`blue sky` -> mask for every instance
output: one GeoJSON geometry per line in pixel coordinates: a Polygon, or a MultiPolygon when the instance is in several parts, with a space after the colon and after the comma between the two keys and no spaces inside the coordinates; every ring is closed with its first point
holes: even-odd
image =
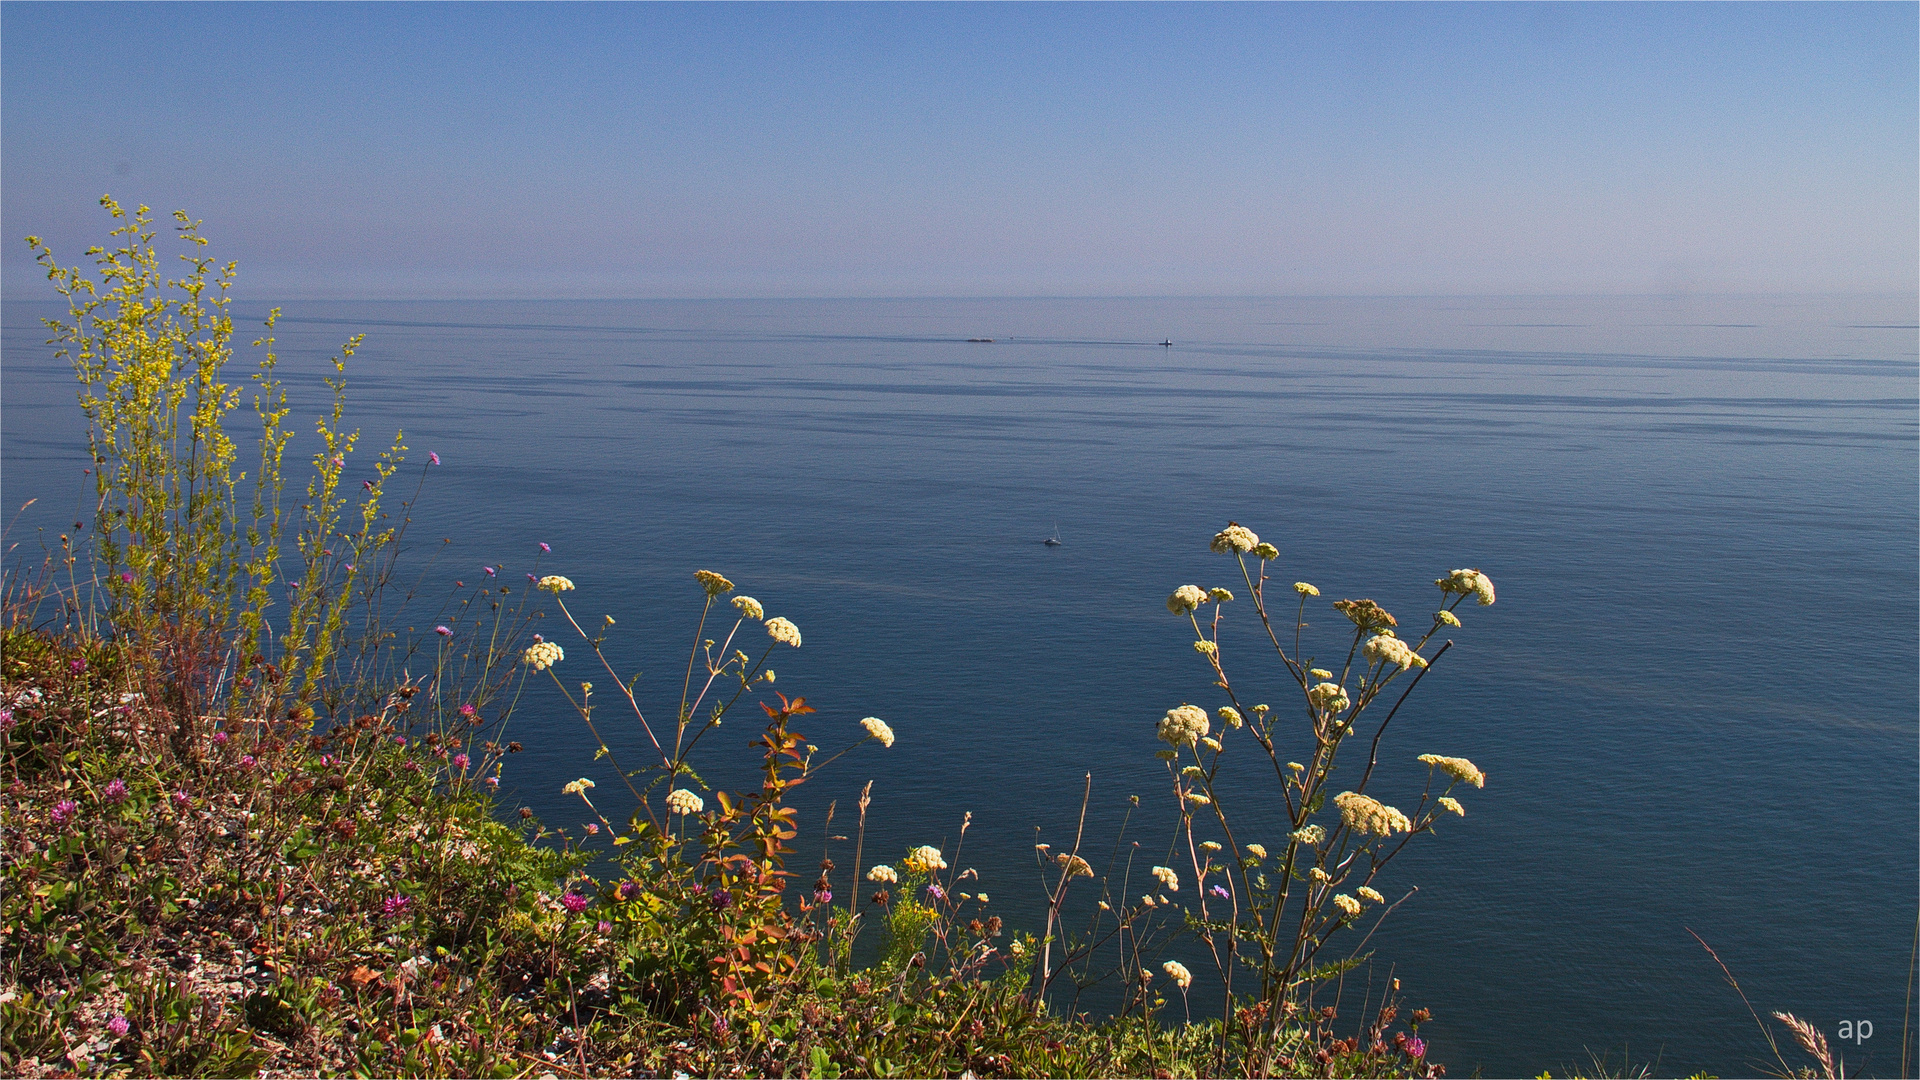
{"type": "Polygon", "coordinates": [[[42,234],[71,262],[103,234],[100,193],[203,217],[220,253],[240,259],[248,289],[279,298],[1910,291],[1920,286],[1920,7],[1913,4],[1089,5],[92,5],[0,4],[0,281],[10,299],[41,295],[22,235],[42,234]]]}

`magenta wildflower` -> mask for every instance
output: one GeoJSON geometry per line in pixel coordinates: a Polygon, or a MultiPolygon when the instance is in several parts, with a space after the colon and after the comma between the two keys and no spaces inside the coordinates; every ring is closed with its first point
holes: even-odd
{"type": "Polygon", "coordinates": [[[251,769],[256,763],[256,759],[251,755],[243,755],[239,760],[239,764],[242,768],[251,769]]]}
{"type": "Polygon", "coordinates": [[[213,736],[213,741],[218,745],[224,745],[229,739],[228,733],[224,731],[217,731],[213,736]]]}
{"type": "Polygon", "coordinates": [[[54,825],[64,824],[76,813],[79,808],[77,801],[67,799],[55,804],[50,813],[50,819],[54,825]]]}
{"type": "Polygon", "coordinates": [[[123,779],[116,777],[105,786],[102,793],[109,801],[120,802],[127,797],[128,789],[123,779]]]}
{"type": "Polygon", "coordinates": [[[946,895],[945,891],[941,887],[936,884],[929,884],[926,889],[927,896],[934,900],[944,900],[946,895]]]}
{"type": "Polygon", "coordinates": [[[1230,895],[1229,891],[1224,887],[1220,885],[1213,885],[1210,890],[1211,894],[1220,899],[1228,899],[1230,895]]]}
{"type": "Polygon", "coordinates": [[[622,882],[619,887],[619,894],[622,899],[630,901],[637,898],[641,893],[641,887],[637,882],[630,880],[622,882]]]}
{"type": "Polygon", "coordinates": [[[130,1023],[124,1015],[115,1014],[109,1018],[106,1024],[107,1031],[113,1036],[117,1038],[125,1037],[130,1032],[130,1023]]]}
{"type": "Polygon", "coordinates": [[[725,909],[731,904],[732,896],[729,890],[721,887],[713,890],[709,896],[709,903],[716,911],[725,909]]]}
{"type": "Polygon", "coordinates": [[[75,658],[69,662],[70,672],[77,674],[85,670],[87,665],[84,658],[75,658]]]}
{"type": "Polygon", "coordinates": [[[5,732],[13,729],[15,725],[14,711],[10,708],[0,708],[0,732],[5,732]]]}
{"type": "Polygon", "coordinates": [[[404,771],[413,772],[417,772],[421,769],[417,761],[410,758],[402,763],[402,767],[404,771]]]}
{"type": "Polygon", "coordinates": [[[400,893],[386,899],[382,904],[382,912],[384,916],[391,918],[404,914],[410,903],[410,898],[400,893]]]}
{"type": "Polygon", "coordinates": [[[1417,1037],[1409,1037],[1405,1045],[1405,1051],[1410,1058],[1424,1058],[1426,1051],[1426,1047],[1423,1041],[1417,1037]]]}
{"type": "Polygon", "coordinates": [[[613,928],[611,922],[606,920],[600,920],[596,926],[596,931],[603,936],[610,935],[613,928]]]}
{"type": "Polygon", "coordinates": [[[538,545],[543,553],[550,553],[551,549],[548,543],[540,541],[538,545]]]}
{"type": "Polygon", "coordinates": [[[467,718],[471,718],[477,715],[477,709],[470,703],[460,705],[459,711],[460,715],[467,718]]]}
{"type": "Polygon", "coordinates": [[[399,746],[403,747],[407,745],[407,739],[403,736],[395,736],[395,743],[399,746]]]}
{"type": "Polygon", "coordinates": [[[453,756],[451,763],[457,768],[463,771],[469,766],[470,761],[469,757],[464,752],[453,756]]]}
{"type": "Polygon", "coordinates": [[[372,492],[374,488],[372,481],[368,480],[363,480],[363,487],[365,491],[372,492]]]}
{"type": "Polygon", "coordinates": [[[598,824],[589,822],[584,825],[585,831],[590,835],[595,835],[599,832],[600,828],[598,824]]]}
{"type": "Polygon", "coordinates": [[[531,573],[527,573],[526,577],[527,577],[529,581],[538,581],[535,575],[531,573]]]}
{"type": "Polygon", "coordinates": [[[452,633],[451,629],[444,625],[439,625],[435,627],[435,633],[444,637],[450,637],[452,633]]]}
{"type": "Polygon", "coordinates": [[[191,798],[187,791],[180,790],[173,793],[172,798],[173,802],[178,806],[184,808],[190,804],[191,798]]]}
{"type": "Polygon", "coordinates": [[[482,569],[489,577],[496,576],[496,568],[491,566],[483,566],[482,569]]]}
{"type": "Polygon", "coordinates": [[[824,905],[831,903],[834,894],[828,889],[816,889],[813,895],[814,899],[817,904],[824,905]]]}
{"type": "Polygon", "coordinates": [[[429,451],[429,463],[432,465],[437,466],[441,464],[440,456],[435,452],[429,451]]]}
{"type": "Polygon", "coordinates": [[[588,899],[584,896],[573,892],[568,892],[562,896],[561,903],[569,912],[577,914],[585,910],[589,903],[588,899]]]}
{"type": "Polygon", "coordinates": [[[489,788],[497,789],[500,783],[498,776],[491,776],[486,778],[486,782],[489,788]]]}
{"type": "Polygon", "coordinates": [[[134,580],[134,576],[131,571],[124,571],[119,575],[122,582],[130,585],[134,580]]]}

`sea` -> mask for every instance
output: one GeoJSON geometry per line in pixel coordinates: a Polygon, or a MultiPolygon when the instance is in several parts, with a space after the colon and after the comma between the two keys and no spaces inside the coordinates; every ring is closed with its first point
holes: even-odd
{"type": "MultiPolygon", "coordinates": [[[[1189,625],[1164,606],[1177,586],[1224,587],[1219,651],[1240,695],[1278,710],[1282,751],[1309,752],[1297,696],[1260,633],[1239,565],[1207,544],[1231,520],[1276,546],[1276,596],[1312,582],[1303,653],[1342,656],[1351,630],[1330,602],[1370,597],[1412,628],[1429,626],[1446,572],[1477,567],[1496,583],[1497,604],[1461,606],[1453,643],[1387,729],[1372,792],[1411,806],[1427,780],[1420,753],[1470,757],[1488,778],[1436,832],[1409,845],[1377,882],[1400,906],[1328,947],[1366,958],[1341,987],[1342,1023],[1355,1024],[1395,979],[1450,1077],[1649,1067],[1658,1074],[1779,1072],[1763,1027],[1804,1067],[1771,1010],[1808,1017],[1865,1076],[1898,1072],[1920,908],[1920,353],[1915,296],[1609,296],[286,302],[275,332],[300,431],[289,459],[308,460],[330,358],[351,335],[366,335],[348,365],[349,417],[363,433],[350,478],[401,431],[407,460],[393,488],[415,498],[401,560],[428,594],[558,572],[578,585],[565,599],[584,624],[613,616],[606,651],[653,718],[671,718],[699,630],[699,569],[721,572],[804,635],[770,655],[780,690],[818,708],[795,724],[824,759],[855,742],[864,716],[884,718],[898,742],[861,745],[798,788],[800,873],[831,856],[843,899],[865,784],[864,864],[939,843],[1011,928],[1042,929],[1045,884],[1033,845],[1079,846],[1120,896],[1138,894],[1175,839],[1176,806],[1154,725],[1172,706],[1224,704],[1189,625]]],[[[16,295],[5,302],[0,360],[0,446],[10,565],[30,563],[91,506],[75,381],[38,321],[57,309],[16,295]]],[[[623,816],[618,774],[552,683],[529,682],[514,714],[502,802],[578,832],[587,815],[560,785],[586,775],[609,814],[623,816]]],[[[1239,838],[1278,846],[1282,811],[1270,768],[1243,731],[1227,739],[1225,779],[1239,838]]],[[[599,720],[617,762],[639,764],[644,738],[577,636],[552,614],[541,630],[567,647],[563,679],[601,681],[599,720]]],[[[751,784],[757,693],[744,699],[695,760],[713,784],[751,784]]],[[[1218,983],[1193,939],[1156,951],[1198,972],[1193,994],[1168,1008],[1217,1014],[1218,983]]],[[[1059,997],[1058,1008],[1110,1008],[1111,981],[1059,997]]],[[[1070,928],[1086,927],[1095,889],[1083,881],[1069,899],[1070,928]]],[[[233,310],[248,341],[267,310],[242,297],[233,310]]]]}

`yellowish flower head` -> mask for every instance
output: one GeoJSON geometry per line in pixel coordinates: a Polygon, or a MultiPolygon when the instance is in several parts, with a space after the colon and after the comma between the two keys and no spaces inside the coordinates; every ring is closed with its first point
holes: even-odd
{"type": "Polygon", "coordinates": [[[1214,602],[1218,603],[1231,602],[1234,598],[1233,593],[1228,589],[1221,587],[1216,587],[1209,590],[1209,596],[1214,602]]]}
{"type": "Polygon", "coordinates": [[[694,575],[709,597],[715,597],[734,588],[733,583],[720,574],[706,570],[698,570],[694,575]]]}
{"type": "Polygon", "coordinates": [[[1331,880],[1331,875],[1323,869],[1317,866],[1309,869],[1309,878],[1315,882],[1324,883],[1331,880]]]}
{"type": "Polygon", "coordinates": [[[1207,594],[1197,586],[1185,585],[1178,588],[1167,600],[1167,606],[1170,612],[1177,615],[1191,612],[1207,601],[1207,594]]]}
{"type": "Polygon", "coordinates": [[[667,808],[674,814],[688,816],[700,812],[704,806],[703,799],[694,792],[687,789],[675,789],[668,794],[665,801],[667,808]]]}
{"type": "Polygon", "coordinates": [[[1197,640],[1194,644],[1196,651],[1209,657],[1217,655],[1218,650],[1217,645],[1213,642],[1205,640],[1197,640]]]}
{"type": "Polygon", "coordinates": [[[1056,862],[1064,868],[1069,877],[1087,876],[1092,878],[1093,872],[1091,865],[1082,857],[1066,853],[1060,853],[1055,856],[1056,862]]]}
{"type": "Polygon", "coordinates": [[[1452,797],[1442,796],[1436,801],[1439,807],[1458,816],[1464,817],[1464,809],[1461,803],[1452,797]]]}
{"type": "Polygon", "coordinates": [[[1295,582],[1294,587],[1295,591],[1301,595],[1307,597],[1318,597],[1321,593],[1316,587],[1309,583],[1305,582],[1295,582]]]}
{"type": "Polygon", "coordinates": [[[1185,766],[1181,771],[1181,776],[1186,779],[1191,780],[1197,780],[1205,777],[1205,770],[1197,766],[1185,766]]]}
{"type": "Polygon", "coordinates": [[[1210,841],[1204,841],[1199,845],[1201,849],[1210,853],[1222,850],[1222,846],[1219,842],[1208,840],[1210,841]]]}
{"type": "Polygon", "coordinates": [[[596,786],[590,779],[581,778],[563,785],[563,793],[579,795],[596,786]]]}
{"type": "Polygon", "coordinates": [[[733,598],[731,602],[744,618],[758,620],[764,617],[764,610],[761,604],[753,597],[743,595],[733,598]]]}
{"type": "Polygon", "coordinates": [[[1224,745],[1217,739],[1207,735],[1199,740],[1200,744],[1215,752],[1216,754],[1222,751],[1224,745]]]}
{"type": "Polygon", "coordinates": [[[523,661],[536,671],[545,670],[564,659],[564,651],[557,643],[546,641],[538,641],[523,652],[523,661]]]}
{"type": "Polygon", "coordinates": [[[1184,990],[1190,986],[1192,981],[1191,971],[1177,961],[1169,960],[1162,964],[1163,970],[1173,981],[1179,989],[1184,990]]]}
{"type": "Polygon", "coordinates": [[[1336,894],[1333,898],[1334,903],[1345,917],[1355,916],[1361,913],[1362,905],[1358,900],[1348,894],[1336,894]]]}
{"type": "Polygon", "coordinates": [[[1310,668],[1309,674],[1322,680],[1328,680],[1332,678],[1333,673],[1329,670],[1321,668],[1310,668]]]}
{"type": "Polygon", "coordinates": [[[1264,846],[1258,843],[1249,843],[1245,846],[1245,850],[1258,858],[1263,859],[1267,857],[1267,851],[1264,846]]]}
{"type": "Polygon", "coordinates": [[[1169,892],[1177,892],[1179,888],[1179,881],[1177,873],[1171,868],[1163,866],[1154,866],[1151,870],[1152,876],[1158,880],[1162,888],[1169,892]]]}
{"type": "Polygon", "coordinates": [[[555,593],[574,590],[574,583],[568,578],[558,575],[548,575],[539,579],[537,583],[538,588],[555,593]]]}
{"type": "Polygon", "coordinates": [[[1226,529],[1215,535],[1210,545],[1210,551],[1224,554],[1231,553],[1242,554],[1253,551],[1260,541],[1257,535],[1251,530],[1230,521],[1226,529]]]}
{"type": "Polygon", "coordinates": [[[1317,846],[1324,841],[1326,833],[1323,827],[1317,824],[1311,824],[1293,831],[1289,835],[1290,840],[1309,846],[1317,846]]]}
{"type": "Polygon", "coordinates": [[[1437,579],[1436,583],[1444,593],[1465,595],[1472,594],[1481,606],[1492,605],[1495,601],[1495,591],[1490,578],[1476,569],[1461,569],[1454,571],[1445,578],[1437,579]]]}
{"type": "Polygon", "coordinates": [[[1383,633],[1370,638],[1363,648],[1363,653],[1369,662],[1385,664],[1398,667],[1402,672],[1414,667],[1425,667],[1427,662],[1405,642],[1390,633],[1383,633]]]}
{"type": "Polygon", "coordinates": [[[861,725],[870,737],[880,742],[884,748],[889,748],[894,744],[895,738],[893,731],[885,722],[876,717],[869,717],[861,720],[861,725]]]}
{"type": "Polygon", "coordinates": [[[1325,711],[1337,713],[1346,709],[1350,703],[1344,688],[1333,682],[1322,682],[1308,691],[1309,702],[1316,708],[1325,711]]]}
{"type": "Polygon", "coordinates": [[[1216,714],[1228,727],[1235,728],[1242,727],[1243,719],[1239,711],[1231,706],[1222,706],[1217,710],[1216,714]]]}
{"type": "Polygon", "coordinates": [[[1184,704],[1167,712],[1157,725],[1157,737],[1175,747],[1193,747],[1200,737],[1207,735],[1210,729],[1210,722],[1204,710],[1188,704],[1184,704]]]}
{"type": "Polygon", "coordinates": [[[1273,544],[1262,542],[1254,546],[1253,552],[1257,557],[1265,561],[1269,561],[1278,557],[1279,551],[1273,544]]]}
{"type": "Polygon", "coordinates": [[[897,883],[898,879],[897,873],[889,866],[885,864],[880,864],[871,868],[866,875],[868,880],[877,883],[897,883]]]}
{"type": "Polygon", "coordinates": [[[1485,776],[1469,759],[1429,754],[1423,754],[1417,759],[1446,773],[1455,781],[1468,783],[1478,788],[1484,788],[1485,776]]]}
{"type": "Polygon", "coordinates": [[[1165,762],[1171,762],[1177,759],[1178,755],[1176,751],[1172,750],[1160,750],[1155,753],[1156,757],[1165,762]]]}
{"type": "Polygon", "coordinates": [[[1356,891],[1359,897],[1365,900],[1375,903],[1380,903],[1384,901],[1383,895],[1369,886],[1361,886],[1356,891]]]}
{"type": "Polygon", "coordinates": [[[766,621],[765,626],[769,636],[776,641],[795,647],[801,646],[801,635],[796,625],[783,617],[776,617],[766,621]]]}
{"type": "Polygon", "coordinates": [[[1450,611],[1442,610],[1435,613],[1436,622],[1453,627],[1460,627],[1461,623],[1457,616],[1450,611]]]}
{"type": "Polygon", "coordinates": [[[940,850],[930,845],[923,845],[912,850],[903,861],[903,865],[911,872],[925,873],[948,868],[940,850]]]}
{"type": "Polygon", "coordinates": [[[1184,794],[1184,799],[1196,805],[1211,805],[1211,800],[1207,795],[1197,792],[1190,791],[1184,794]]]}
{"type": "Polygon", "coordinates": [[[1411,824],[1403,813],[1370,797],[1349,791],[1336,795],[1334,800],[1342,815],[1343,822],[1354,831],[1382,836],[1411,831],[1411,824]]]}

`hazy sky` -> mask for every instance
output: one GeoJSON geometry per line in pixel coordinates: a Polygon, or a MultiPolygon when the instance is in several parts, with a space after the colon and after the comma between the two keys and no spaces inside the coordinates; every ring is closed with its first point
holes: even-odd
{"type": "Polygon", "coordinates": [[[10,299],[44,295],[21,236],[40,233],[71,263],[105,233],[98,196],[190,210],[263,297],[540,297],[1786,291],[1910,291],[1920,287],[1920,7],[1914,4],[1086,5],[88,5],[0,4],[0,278],[10,299]]]}

